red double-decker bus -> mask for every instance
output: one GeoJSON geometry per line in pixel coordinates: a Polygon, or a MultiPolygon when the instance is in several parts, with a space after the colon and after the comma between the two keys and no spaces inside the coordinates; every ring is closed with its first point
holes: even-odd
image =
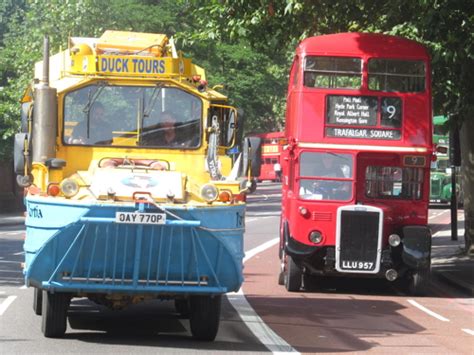
{"type": "Polygon", "coordinates": [[[283,175],[280,255],[282,268],[279,281],[290,291],[299,290],[306,275],[323,275],[381,277],[393,281],[399,278],[414,294],[423,293],[430,271],[431,233],[427,225],[429,194],[430,162],[433,154],[431,113],[430,65],[427,50],[419,43],[402,38],[379,34],[357,33],[343,33],[309,38],[301,42],[297,48],[291,70],[287,96],[286,133],[288,144],[282,154],[283,175]]]}
{"type": "Polygon", "coordinates": [[[266,180],[277,181],[281,180],[281,166],[280,157],[285,140],[285,132],[270,132],[266,133],[256,134],[253,136],[261,138],[261,170],[261,174],[256,178],[260,181],[266,180]],[[280,169],[280,172],[277,170],[280,169]]]}

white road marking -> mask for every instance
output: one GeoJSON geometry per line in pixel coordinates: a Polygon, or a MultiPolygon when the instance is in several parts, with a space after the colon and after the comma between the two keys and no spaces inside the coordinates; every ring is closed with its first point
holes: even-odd
{"type": "MultiPolygon", "coordinates": [[[[300,354],[294,348],[272,330],[258,315],[246,299],[241,288],[236,294],[228,294],[226,295],[229,301],[248,328],[266,348],[274,354],[290,353],[295,354],[300,354]]],[[[279,238],[275,238],[247,252],[243,260],[244,263],[254,256],[275,245],[279,242],[279,238]]]]}
{"type": "Polygon", "coordinates": [[[24,255],[24,251],[20,251],[22,252],[18,252],[11,255],[13,255],[17,256],[22,255],[24,255]]]}
{"type": "Polygon", "coordinates": [[[462,331],[466,332],[467,334],[472,335],[474,336],[474,330],[468,329],[463,328],[462,331]]]}
{"type": "Polygon", "coordinates": [[[245,253],[245,256],[243,260],[243,263],[247,262],[248,260],[258,254],[275,245],[279,242],[279,238],[275,238],[273,239],[268,241],[256,247],[245,253]]]}
{"type": "Polygon", "coordinates": [[[4,260],[0,260],[0,263],[10,263],[17,264],[21,264],[21,262],[19,261],[14,261],[4,260]]]}
{"type": "Polygon", "coordinates": [[[29,288],[25,285],[22,286],[18,289],[22,289],[23,290],[29,288]]]}
{"type": "Polygon", "coordinates": [[[5,294],[7,292],[5,291],[0,291],[0,294],[5,294]]]}
{"type": "Polygon", "coordinates": [[[413,300],[409,299],[408,302],[417,308],[421,310],[431,316],[437,319],[445,322],[449,322],[450,320],[432,311],[413,300]]]}
{"type": "Polygon", "coordinates": [[[253,222],[257,220],[266,219],[264,218],[278,217],[276,216],[261,216],[263,217],[255,218],[247,218],[246,217],[245,222],[253,222]]]}
{"type": "Polygon", "coordinates": [[[4,314],[4,313],[7,309],[13,302],[17,297],[18,296],[8,296],[0,305],[0,316],[4,314]]]}
{"type": "Polygon", "coordinates": [[[437,214],[429,216],[428,219],[431,219],[439,216],[448,212],[450,212],[450,209],[447,209],[437,214]]]}

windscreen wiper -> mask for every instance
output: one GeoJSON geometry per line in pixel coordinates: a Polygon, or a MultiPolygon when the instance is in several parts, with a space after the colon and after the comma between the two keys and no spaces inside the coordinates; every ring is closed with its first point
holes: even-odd
{"type": "Polygon", "coordinates": [[[87,124],[86,127],[86,133],[88,140],[90,137],[90,113],[92,105],[93,105],[100,95],[102,91],[105,87],[106,86],[106,82],[98,82],[96,86],[96,89],[94,90],[89,91],[88,100],[86,104],[83,108],[83,112],[86,113],[87,124]]]}

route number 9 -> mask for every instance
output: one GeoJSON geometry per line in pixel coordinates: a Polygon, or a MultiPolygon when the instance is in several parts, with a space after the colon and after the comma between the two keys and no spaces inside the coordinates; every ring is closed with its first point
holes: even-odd
{"type": "Polygon", "coordinates": [[[395,116],[396,112],[396,107],[392,105],[387,106],[387,109],[386,109],[389,114],[389,117],[387,118],[391,119],[395,116]]]}

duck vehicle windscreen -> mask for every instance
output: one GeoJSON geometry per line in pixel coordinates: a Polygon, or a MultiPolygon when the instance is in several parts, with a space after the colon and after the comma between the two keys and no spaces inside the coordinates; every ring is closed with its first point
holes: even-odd
{"type": "MultiPolygon", "coordinates": [[[[213,340],[218,332],[221,294],[238,290],[242,283],[243,240],[248,167],[252,165],[252,153],[244,157],[227,155],[237,145],[243,123],[236,109],[228,105],[225,96],[207,86],[204,70],[179,54],[165,35],[107,31],[99,38],[71,38],[69,49],[49,57],[46,40],[44,60],[36,65],[35,75],[39,83],[25,91],[22,106],[22,130],[15,138],[15,167],[18,183],[25,188],[26,221],[25,260],[24,272],[26,285],[34,288],[34,312],[43,316],[42,331],[46,337],[61,337],[66,331],[67,310],[73,297],[86,297],[99,304],[116,310],[147,299],[174,299],[177,312],[189,317],[193,336],[202,340],[213,340]]],[[[254,150],[259,143],[253,140],[254,150]]]]}

